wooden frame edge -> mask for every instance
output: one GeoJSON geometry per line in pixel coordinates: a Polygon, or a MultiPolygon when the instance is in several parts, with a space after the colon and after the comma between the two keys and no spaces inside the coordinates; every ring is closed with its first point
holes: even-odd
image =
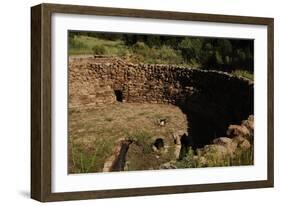
{"type": "Polygon", "coordinates": [[[41,48],[41,42],[42,28],[41,30],[42,7],[39,5],[31,8],[31,198],[38,200],[42,200],[42,183],[41,152],[41,143],[42,139],[41,134],[41,101],[42,103],[41,94],[41,48]]]}
{"type": "Polygon", "coordinates": [[[250,24],[261,25],[266,25],[270,23],[274,18],[264,17],[242,16],[233,15],[211,14],[202,13],[182,12],[175,11],[153,10],[148,10],[125,8],[104,7],[86,6],[66,4],[57,4],[43,3],[42,6],[47,9],[55,13],[63,13],[85,15],[102,15],[110,16],[129,17],[144,18],[167,19],[173,20],[196,21],[214,22],[229,23],[250,24]]]}
{"type": "Polygon", "coordinates": [[[42,4],[40,4],[31,8],[31,198],[44,202],[51,195],[51,11],[42,4]]]}
{"type": "Polygon", "coordinates": [[[269,180],[271,186],[274,187],[274,19],[270,19],[268,20],[267,29],[267,38],[268,46],[267,44],[268,54],[268,62],[267,69],[268,81],[267,79],[268,86],[267,90],[268,94],[268,130],[267,134],[268,142],[268,149],[267,153],[268,159],[267,157],[268,165],[267,171],[268,175],[268,182],[269,180]]]}
{"type": "Polygon", "coordinates": [[[273,158],[274,154],[273,123],[273,105],[273,84],[274,22],[273,18],[237,16],[210,14],[176,12],[149,10],[127,9],[103,7],[81,6],[57,4],[41,4],[31,8],[31,198],[42,202],[72,200],[133,196],[148,195],[156,195],[178,193],[184,193],[244,189],[274,187],[274,162],[273,158]],[[51,17],[52,13],[66,13],[92,15],[122,16],[142,18],[151,18],[180,20],[234,23],[264,25],[268,25],[268,176],[267,180],[258,181],[223,183],[191,185],[142,188],[90,191],[55,193],[51,193],[51,17]]]}
{"type": "Polygon", "coordinates": [[[98,199],[123,197],[142,196],[162,195],[169,194],[189,193],[204,192],[208,192],[221,191],[232,190],[249,189],[268,188],[272,187],[271,181],[265,180],[263,181],[236,182],[228,183],[205,184],[195,185],[172,186],[160,187],[137,188],[129,189],[103,190],[95,191],[68,192],[56,193],[52,193],[44,198],[42,202],[49,202],[58,201],[75,200],[98,199]]]}

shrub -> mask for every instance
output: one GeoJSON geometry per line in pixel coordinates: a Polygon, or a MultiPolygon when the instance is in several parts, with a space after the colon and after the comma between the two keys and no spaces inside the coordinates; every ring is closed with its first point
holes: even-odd
{"type": "Polygon", "coordinates": [[[93,46],[92,49],[92,53],[96,55],[105,55],[107,52],[106,47],[102,45],[95,45],[97,46],[93,46]]]}
{"type": "Polygon", "coordinates": [[[254,154],[253,147],[250,147],[252,148],[246,150],[242,149],[238,149],[236,150],[234,155],[226,154],[227,155],[223,155],[219,154],[215,149],[214,151],[212,147],[211,146],[209,151],[202,154],[201,150],[199,149],[195,151],[190,147],[189,147],[184,158],[180,161],[176,162],[179,168],[185,167],[183,168],[191,168],[206,167],[227,166],[252,165],[254,160],[254,154]],[[194,154],[197,153],[196,155],[194,154]]]}
{"type": "Polygon", "coordinates": [[[85,54],[112,55],[122,57],[129,57],[135,63],[180,64],[191,65],[205,69],[214,69],[229,72],[238,68],[242,70],[253,72],[253,52],[254,48],[252,40],[230,39],[221,38],[195,37],[169,36],[146,35],[136,34],[121,34],[101,33],[79,32],[71,32],[69,35],[69,46],[70,54],[85,54]]]}
{"type": "Polygon", "coordinates": [[[78,50],[80,49],[84,49],[88,48],[87,44],[83,43],[83,42],[78,40],[75,35],[74,37],[71,37],[69,38],[69,42],[68,46],[69,44],[69,49],[74,49],[78,50]]]}

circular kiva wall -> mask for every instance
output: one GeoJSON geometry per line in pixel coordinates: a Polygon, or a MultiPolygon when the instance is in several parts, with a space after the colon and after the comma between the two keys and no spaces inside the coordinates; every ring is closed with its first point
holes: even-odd
{"type": "Polygon", "coordinates": [[[69,62],[69,107],[93,106],[113,103],[117,101],[123,102],[154,103],[158,103],[173,104],[179,107],[186,114],[189,124],[189,129],[188,133],[193,137],[194,145],[199,148],[210,142],[210,138],[215,138],[224,135],[227,129],[230,124],[238,124],[244,119],[253,113],[253,97],[254,87],[253,82],[243,78],[235,77],[229,74],[218,71],[202,70],[170,65],[159,65],[131,64],[117,58],[107,57],[70,57],[69,62]]]}

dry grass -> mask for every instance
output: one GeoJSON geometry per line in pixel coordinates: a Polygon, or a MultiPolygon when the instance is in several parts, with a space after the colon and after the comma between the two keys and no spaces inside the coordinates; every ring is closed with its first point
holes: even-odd
{"type": "MultiPolygon", "coordinates": [[[[72,173],[97,172],[101,171],[106,158],[110,156],[117,141],[121,138],[137,138],[140,143],[147,152],[147,158],[143,158],[141,154],[138,160],[134,157],[134,161],[139,161],[140,165],[144,165],[141,169],[146,169],[150,167],[148,159],[149,158],[151,145],[153,144],[153,137],[157,137],[161,136],[166,137],[171,137],[173,132],[180,130],[187,131],[187,121],[185,116],[179,108],[171,105],[157,104],[120,103],[117,103],[112,105],[105,105],[101,107],[84,109],[70,109],[69,114],[69,172],[72,173]],[[159,126],[158,119],[166,119],[167,123],[164,127],[159,126]]],[[[134,167],[131,169],[139,169],[134,167]]]]}

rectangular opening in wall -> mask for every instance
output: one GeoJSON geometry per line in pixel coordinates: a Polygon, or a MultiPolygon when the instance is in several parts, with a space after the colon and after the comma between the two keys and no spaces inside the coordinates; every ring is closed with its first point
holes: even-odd
{"type": "Polygon", "coordinates": [[[116,100],[119,102],[123,102],[123,94],[121,90],[114,90],[115,96],[116,96],[116,100]]]}

